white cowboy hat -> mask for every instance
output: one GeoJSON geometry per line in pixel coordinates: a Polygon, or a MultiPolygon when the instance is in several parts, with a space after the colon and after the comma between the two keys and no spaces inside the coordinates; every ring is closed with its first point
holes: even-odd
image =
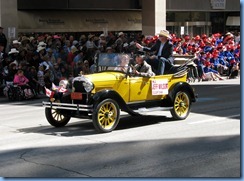
{"type": "Polygon", "coordinates": [[[74,45],[72,46],[71,47],[71,52],[74,53],[78,51],[78,50],[74,45]]]}
{"type": "Polygon", "coordinates": [[[135,42],[133,40],[131,43],[130,41],[130,46],[134,46],[135,44],[135,42]]]}
{"type": "Polygon", "coordinates": [[[90,39],[96,36],[94,35],[90,35],[92,34],[88,35],[88,39],[90,39]]]}
{"type": "Polygon", "coordinates": [[[124,47],[128,47],[129,44],[128,43],[124,43],[123,46],[124,47]]]}
{"type": "Polygon", "coordinates": [[[75,39],[72,43],[72,45],[76,46],[76,45],[80,43],[76,40],[75,39]]]}
{"type": "Polygon", "coordinates": [[[162,36],[172,39],[170,38],[172,38],[169,32],[170,31],[165,30],[161,30],[159,34],[157,35],[162,36]]]}
{"type": "Polygon", "coordinates": [[[119,32],[118,35],[119,36],[123,35],[124,33],[123,32],[119,32]]]}
{"type": "Polygon", "coordinates": [[[105,34],[102,34],[98,37],[105,37],[105,34]]]}
{"type": "Polygon", "coordinates": [[[228,32],[227,31],[226,36],[228,35],[233,37],[234,35],[230,32],[228,32]]]}
{"type": "Polygon", "coordinates": [[[107,47],[106,50],[112,50],[112,47],[107,47]]]}
{"type": "Polygon", "coordinates": [[[39,42],[38,47],[41,47],[39,46],[43,47],[47,45],[47,44],[43,42],[39,42]]]}
{"type": "Polygon", "coordinates": [[[11,48],[11,51],[7,54],[11,55],[9,54],[19,53],[19,51],[15,48],[11,48]]]}
{"type": "Polygon", "coordinates": [[[33,37],[31,37],[29,39],[31,43],[35,38],[33,37]]]}
{"type": "Polygon", "coordinates": [[[37,50],[38,54],[40,51],[45,49],[45,47],[39,46],[38,46],[37,50]]]}
{"type": "Polygon", "coordinates": [[[20,45],[22,43],[17,40],[13,40],[12,44],[19,44],[20,45]]]}

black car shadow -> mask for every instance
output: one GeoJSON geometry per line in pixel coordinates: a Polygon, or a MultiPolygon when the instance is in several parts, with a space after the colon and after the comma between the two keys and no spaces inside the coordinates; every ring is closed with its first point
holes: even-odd
{"type": "MultiPolygon", "coordinates": [[[[84,120],[73,123],[71,118],[71,122],[67,124],[67,125],[63,127],[59,127],[45,126],[41,126],[29,128],[20,129],[18,130],[19,132],[30,133],[38,133],[47,135],[60,136],[68,137],[79,136],[83,136],[99,134],[95,129],[93,125],[92,120],[84,120]]],[[[154,124],[158,124],[163,122],[167,122],[174,121],[173,118],[171,118],[164,116],[151,116],[146,115],[148,116],[125,116],[121,118],[119,123],[116,128],[113,132],[115,132],[121,130],[131,129],[140,127],[149,126],[154,124]]]]}
{"type": "Polygon", "coordinates": [[[116,129],[117,130],[129,129],[139,127],[147,126],[155,124],[158,124],[163,122],[167,122],[174,121],[174,119],[172,118],[167,117],[162,115],[158,116],[154,115],[141,115],[139,116],[131,116],[125,117],[120,119],[120,121],[116,129]]]}

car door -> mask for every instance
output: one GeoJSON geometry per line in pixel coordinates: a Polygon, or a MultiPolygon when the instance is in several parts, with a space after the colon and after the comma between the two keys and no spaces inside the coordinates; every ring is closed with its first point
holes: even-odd
{"type": "Polygon", "coordinates": [[[129,85],[130,89],[129,102],[145,101],[154,100],[159,100],[163,98],[164,96],[168,94],[168,81],[170,77],[166,76],[154,76],[150,78],[146,77],[130,77],[129,85]]]}
{"type": "Polygon", "coordinates": [[[150,78],[146,77],[130,77],[129,84],[130,89],[129,90],[130,93],[129,98],[129,102],[132,102],[146,100],[150,97],[151,97],[151,93],[150,89],[151,87],[150,82],[150,78]]]}

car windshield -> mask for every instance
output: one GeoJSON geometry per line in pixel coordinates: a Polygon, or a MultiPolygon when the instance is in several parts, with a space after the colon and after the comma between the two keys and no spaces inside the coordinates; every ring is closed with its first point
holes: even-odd
{"type": "Polygon", "coordinates": [[[98,57],[98,64],[97,62],[98,67],[98,71],[119,71],[125,73],[127,72],[130,59],[130,56],[127,54],[110,53],[100,53],[98,57]]]}

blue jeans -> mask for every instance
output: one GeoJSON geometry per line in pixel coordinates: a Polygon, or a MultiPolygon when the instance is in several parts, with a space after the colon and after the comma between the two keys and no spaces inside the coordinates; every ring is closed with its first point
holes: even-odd
{"type": "Polygon", "coordinates": [[[157,75],[163,75],[165,71],[165,64],[169,62],[171,64],[168,60],[162,57],[159,59],[147,59],[146,62],[150,65],[151,65],[153,72],[157,75]]]}

